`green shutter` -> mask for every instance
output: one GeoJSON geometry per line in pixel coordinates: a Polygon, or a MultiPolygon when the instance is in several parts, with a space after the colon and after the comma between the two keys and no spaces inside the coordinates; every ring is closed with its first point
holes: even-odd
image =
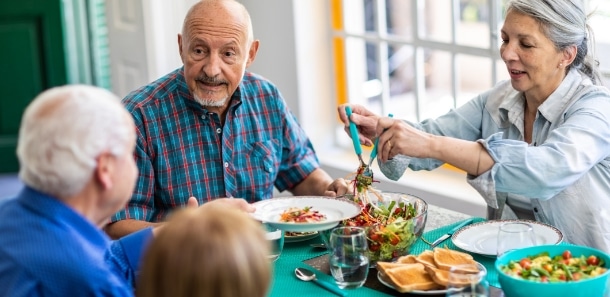
{"type": "Polygon", "coordinates": [[[110,90],[110,78],[109,51],[104,0],[67,0],[62,3],[64,3],[64,27],[65,35],[66,55],[69,78],[69,83],[79,83],[99,86],[110,90]]]}

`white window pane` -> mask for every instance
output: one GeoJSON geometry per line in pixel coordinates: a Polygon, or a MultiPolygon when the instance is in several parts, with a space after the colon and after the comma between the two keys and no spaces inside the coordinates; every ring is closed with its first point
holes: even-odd
{"type": "Polygon", "coordinates": [[[469,55],[456,55],[457,71],[457,98],[456,107],[458,107],[470,100],[479,94],[487,90],[493,86],[492,71],[492,60],[488,58],[469,55]]]}
{"type": "Polygon", "coordinates": [[[497,82],[498,82],[510,79],[506,65],[502,60],[497,60],[496,65],[496,70],[497,82]]]}
{"type": "Polygon", "coordinates": [[[409,41],[413,39],[413,21],[412,10],[413,0],[385,0],[386,5],[387,9],[387,33],[393,35],[403,38],[409,41]]]}
{"type": "Polygon", "coordinates": [[[609,27],[610,29],[610,1],[604,0],[605,1],[595,0],[588,0],[588,8],[594,12],[589,21],[589,23],[594,33],[596,44],[596,55],[599,62],[600,71],[602,72],[602,82],[605,86],[610,87],[610,34],[605,33],[609,27]]]}
{"type": "Polygon", "coordinates": [[[348,97],[350,102],[361,104],[366,104],[366,100],[368,99],[363,91],[362,86],[368,81],[367,66],[367,59],[366,42],[362,39],[349,37],[351,38],[346,38],[346,45],[345,49],[347,82],[348,97]]]}
{"type": "Polygon", "coordinates": [[[452,93],[452,58],[449,52],[425,49],[424,51],[425,61],[425,99],[422,103],[422,113],[419,120],[423,120],[429,118],[435,118],[451,110],[454,106],[454,99],[452,93]]]}
{"type": "Polygon", "coordinates": [[[452,42],[452,38],[451,34],[452,30],[452,13],[450,1],[446,0],[427,0],[417,2],[421,5],[418,16],[420,17],[419,34],[422,39],[444,42],[452,42]]]}
{"type": "Polygon", "coordinates": [[[396,116],[394,117],[416,121],[417,119],[417,107],[415,93],[415,80],[414,51],[412,46],[390,46],[388,64],[389,79],[390,105],[387,109],[396,116]]]}
{"type": "Polygon", "coordinates": [[[489,48],[490,42],[490,8],[488,0],[462,0],[460,3],[460,9],[459,18],[456,29],[456,43],[463,45],[485,48],[489,48]]]}
{"type": "Polygon", "coordinates": [[[343,0],[343,15],[345,31],[349,33],[358,34],[377,30],[375,26],[377,18],[374,7],[374,0],[343,0]]]}

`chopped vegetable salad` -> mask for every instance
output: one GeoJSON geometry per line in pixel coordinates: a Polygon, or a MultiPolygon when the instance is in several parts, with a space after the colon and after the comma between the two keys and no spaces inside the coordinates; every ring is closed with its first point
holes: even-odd
{"type": "Polygon", "coordinates": [[[291,207],[286,210],[280,215],[280,221],[283,222],[307,223],[312,222],[318,222],[326,220],[326,215],[319,213],[319,211],[314,210],[310,207],[299,208],[297,207],[291,207]]]}
{"type": "Polygon", "coordinates": [[[369,260],[374,262],[377,261],[387,261],[405,254],[407,250],[417,239],[414,233],[414,225],[412,220],[416,215],[416,209],[409,203],[392,201],[387,205],[376,205],[370,202],[356,201],[361,204],[362,210],[359,215],[343,222],[343,225],[350,226],[357,226],[366,227],[369,250],[369,260]]]}
{"type": "Polygon", "coordinates": [[[594,255],[581,255],[574,258],[570,251],[566,250],[560,255],[550,257],[548,252],[544,252],[537,255],[526,257],[517,261],[512,260],[506,265],[500,267],[503,272],[516,278],[539,282],[573,282],[595,277],[602,274],[607,271],[603,260],[594,255]]]}

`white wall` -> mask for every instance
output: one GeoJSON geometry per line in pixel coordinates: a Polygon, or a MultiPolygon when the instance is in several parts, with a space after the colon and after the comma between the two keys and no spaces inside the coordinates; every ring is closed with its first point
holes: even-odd
{"type": "Polygon", "coordinates": [[[145,14],[144,17],[146,32],[146,47],[148,54],[149,67],[148,78],[150,82],[174,70],[182,65],[179,54],[178,48],[177,35],[181,32],[183,20],[190,6],[197,2],[197,0],[143,0],[145,14]]]}

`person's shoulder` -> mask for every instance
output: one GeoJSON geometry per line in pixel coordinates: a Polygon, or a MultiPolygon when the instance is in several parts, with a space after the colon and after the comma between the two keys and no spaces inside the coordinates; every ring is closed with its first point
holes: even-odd
{"type": "Polygon", "coordinates": [[[122,99],[122,102],[129,111],[144,106],[152,104],[156,104],[165,99],[173,93],[177,92],[178,88],[185,83],[182,68],[179,68],[150,83],[130,92],[129,94],[122,99]]]}
{"type": "Polygon", "coordinates": [[[607,87],[602,85],[586,84],[587,85],[582,85],[578,88],[580,88],[580,92],[582,95],[599,97],[604,98],[610,99],[610,91],[607,87]]]}
{"type": "Polygon", "coordinates": [[[242,82],[243,87],[250,92],[276,93],[278,92],[277,86],[270,80],[266,78],[259,74],[247,71],[246,71],[243,77],[242,82]]]}

